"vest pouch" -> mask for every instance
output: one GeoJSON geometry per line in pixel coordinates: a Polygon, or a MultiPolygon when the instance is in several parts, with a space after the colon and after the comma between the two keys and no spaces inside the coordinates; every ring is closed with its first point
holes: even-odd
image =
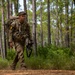
{"type": "Polygon", "coordinates": [[[24,36],[18,32],[15,32],[12,37],[13,37],[13,40],[16,41],[23,41],[24,40],[22,36],[24,36]]]}

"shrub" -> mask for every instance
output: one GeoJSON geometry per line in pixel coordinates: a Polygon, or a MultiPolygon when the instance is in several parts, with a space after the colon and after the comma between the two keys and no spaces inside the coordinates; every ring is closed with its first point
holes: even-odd
{"type": "Polygon", "coordinates": [[[38,51],[36,52],[38,52],[38,56],[40,56],[40,57],[45,59],[47,57],[48,53],[48,48],[47,47],[43,47],[42,49],[42,47],[38,47],[38,51]]]}
{"type": "Polygon", "coordinates": [[[15,50],[11,49],[12,50],[7,50],[7,60],[11,60],[14,59],[15,54],[15,50]]]}
{"type": "Polygon", "coordinates": [[[33,57],[29,58],[24,59],[26,60],[26,64],[29,69],[44,69],[45,64],[43,59],[39,57],[33,57]]]}
{"type": "Polygon", "coordinates": [[[42,57],[45,62],[45,68],[50,69],[73,69],[71,68],[75,69],[74,65],[75,65],[74,61],[75,61],[73,58],[75,58],[75,54],[68,48],[64,48],[53,46],[48,46],[41,48],[40,46],[38,49],[38,54],[40,57],[41,59],[42,57]]]}
{"type": "Polygon", "coordinates": [[[0,56],[0,69],[2,69],[7,68],[8,64],[8,61],[6,59],[2,59],[0,56]]]}
{"type": "MultiPolygon", "coordinates": [[[[24,51],[25,53],[24,54],[25,58],[25,62],[28,68],[31,69],[55,69],[59,70],[57,69],[70,70],[75,70],[75,52],[72,51],[68,48],[61,48],[54,46],[44,46],[46,47],[41,48],[43,47],[38,47],[37,53],[38,52],[37,54],[39,55],[35,57],[34,58],[33,53],[29,59],[26,55],[26,51],[24,51]]],[[[10,59],[12,62],[13,57],[14,59],[15,51],[13,50],[8,50],[7,54],[7,58],[10,62],[10,59]]],[[[8,66],[8,62],[5,60],[4,62],[1,58],[0,62],[2,62],[0,64],[3,63],[2,67],[6,67],[7,64],[8,66]]]]}

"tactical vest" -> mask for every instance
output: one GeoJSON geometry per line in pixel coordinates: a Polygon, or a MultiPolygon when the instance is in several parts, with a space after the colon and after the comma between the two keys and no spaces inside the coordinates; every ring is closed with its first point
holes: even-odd
{"type": "Polygon", "coordinates": [[[12,37],[14,41],[23,41],[27,38],[26,25],[25,23],[21,24],[18,20],[15,20],[11,25],[10,29],[12,26],[12,37]]]}

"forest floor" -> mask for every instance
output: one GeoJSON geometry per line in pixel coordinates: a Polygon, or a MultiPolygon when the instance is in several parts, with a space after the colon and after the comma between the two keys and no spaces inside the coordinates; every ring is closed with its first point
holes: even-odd
{"type": "Polygon", "coordinates": [[[70,70],[72,71],[68,70],[0,70],[0,75],[75,75],[75,71],[74,71],[70,70]]]}

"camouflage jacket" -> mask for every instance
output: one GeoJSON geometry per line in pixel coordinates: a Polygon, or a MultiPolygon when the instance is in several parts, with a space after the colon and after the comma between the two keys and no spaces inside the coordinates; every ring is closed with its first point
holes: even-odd
{"type": "Polygon", "coordinates": [[[16,40],[20,41],[24,41],[27,37],[30,41],[31,39],[30,27],[29,24],[25,22],[26,23],[21,24],[17,18],[16,20],[14,20],[10,26],[9,33],[9,42],[14,41],[18,41],[16,40]]]}

